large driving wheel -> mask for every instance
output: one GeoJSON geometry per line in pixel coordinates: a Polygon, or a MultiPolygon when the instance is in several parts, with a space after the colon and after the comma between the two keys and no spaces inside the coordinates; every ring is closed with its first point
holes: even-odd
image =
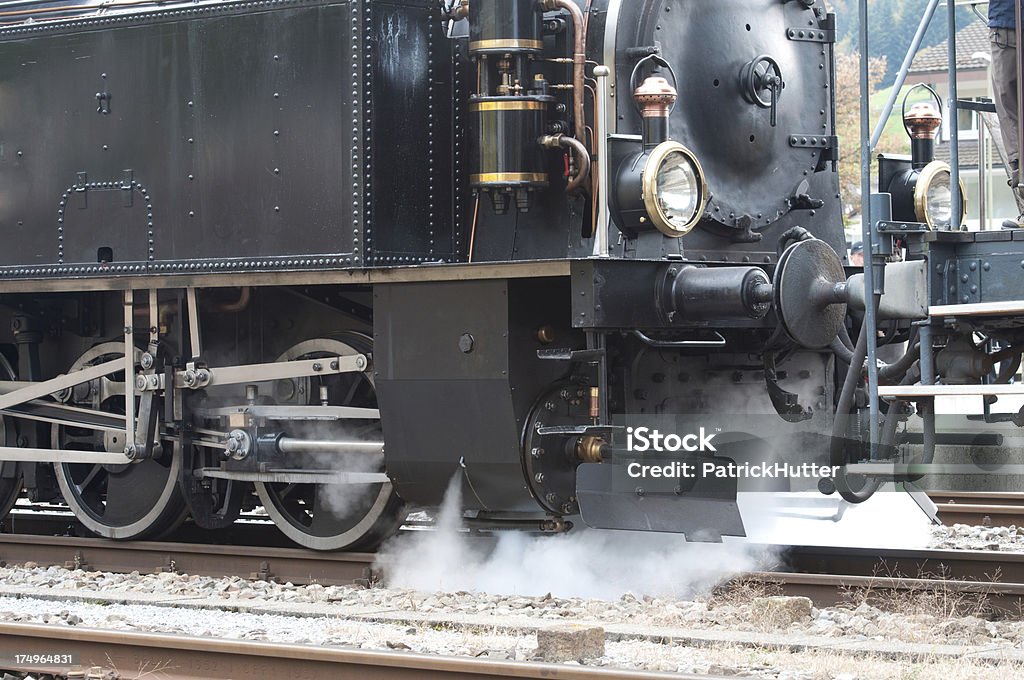
{"type": "MultiPolygon", "coordinates": [[[[341,484],[256,482],[256,491],[267,513],[284,534],[300,545],[316,550],[371,549],[393,534],[404,519],[401,502],[390,483],[341,484]]],[[[274,385],[274,399],[278,404],[312,405],[321,404],[321,396],[326,396],[329,405],[377,409],[377,401],[371,372],[363,372],[277,381],[274,385]]],[[[357,354],[369,354],[372,342],[367,336],[351,333],[336,339],[314,339],[297,344],[280,356],[278,362],[357,354]]],[[[290,422],[288,436],[324,439],[335,433],[338,437],[380,440],[383,436],[379,419],[345,419],[335,424],[290,422]]],[[[358,459],[324,455],[292,454],[288,468],[369,472],[383,472],[382,465],[366,468],[358,459]]]]}
{"type": "MultiPolygon", "coordinates": [[[[151,537],[171,530],[184,520],[186,508],[178,488],[178,477],[181,460],[177,447],[166,444],[157,458],[126,464],[55,463],[55,474],[64,499],[81,523],[91,531],[103,537],[124,540],[151,537]]],[[[121,372],[79,385],[72,389],[68,403],[73,406],[120,414],[125,412],[125,374],[121,372]]],[[[56,425],[52,431],[52,448],[105,452],[124,452],[124,433],[56,425]]],[[[124,353],[124,343],[105,343],[90,349],[71,366],[69,373],[121,357],[124,353]]]]}

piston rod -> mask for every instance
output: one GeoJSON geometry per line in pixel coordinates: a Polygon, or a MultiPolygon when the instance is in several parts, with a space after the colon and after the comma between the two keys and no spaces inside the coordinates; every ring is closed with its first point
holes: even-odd
{"type": "Polygon", "coordinates": [[[277,448],[283,454],[314,453],[341,454],[383,455],[384,449],[384,441],[324,440],[311,440],[288,437],[281,437],[277,442],[277,448]]]}

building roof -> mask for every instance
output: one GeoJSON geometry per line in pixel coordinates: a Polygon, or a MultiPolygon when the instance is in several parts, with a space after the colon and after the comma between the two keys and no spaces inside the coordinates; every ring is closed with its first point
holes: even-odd
{"type": "MultiPolygon", "coordinates": [[[[960,169],[974,169],[978,167],[979,161],[979,146],[976,139],[961,139],[958,146],[958,157],[960,169]]],[[[949,162],[951,146],[947,139],[936,144],[934,159],[949,162]]],[[[1002,175],[1002,163],[997,153],[991,149],[991,166],[1002,175]]]]}
{"type": "MultiPolygon", "coordinates": [[[[956,62],[958,71],[971,70],[984,70],[989,63],[983,59],[975,59],[971,56],[979,52],[988,54],[990,49],[987,25],[980,18],[956,33],[956,62]]],[[[942,42],[919,51],[912,62],[910,73],[946,72],[948,60],[947,51],[947,39],[942,42]]]]}

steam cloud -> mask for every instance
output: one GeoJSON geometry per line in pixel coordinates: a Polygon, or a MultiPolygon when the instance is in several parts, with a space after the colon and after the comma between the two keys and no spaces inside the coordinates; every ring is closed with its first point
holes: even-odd
{"type": "Polygon", "coordinates": [[[638,595],[681,598],[691,596],[739,573],[764,568],[773,555],[762,548],[740,543],[711,544],[687,542],[679,535],[577,529],[567,535],[541,537],[512,532],[499,533],[496,544],[473,538],[462,530],[460,478],[456,477],[448,488],[433,531],[411,532],[393,539],[378,555],[377,564],[382,568],[388,586],[428,591],[481,591],[497,594],[572,597],[613,600],[628,592],[638,595]]]}
{"type": "Polygon", "coordinates": [[[852,507],[835,497],[816,494],[741,493],[738,498],[749,539],[726,538],[724,543],[687,543],[681,535],[583,529],[559,536],[539,537],[517,532],[500,532],[495,543],[472,538],[462,527],[461,480],[457,475],[449,485],[433,531],[408,532],[393,539],[378,553],[377,564],[383,570],[387,586],[431,592],[479,591],[507,595],[574,597],[613,600],[627,593],[684,599],[709,590],[717,584],[745,572],[775,568],[778,545],[825,545],[875,547],[926,547],[931,527],[925,515],[905,493],[880,493],[866,503],[852,507]]]}
{"type": "Polygon", "coordinates": [[[844,503],[838,495],[824,496],[816,492],[796,493],[739,493],[737,498],[749,541],[781,545],[815,545],[870,548],[928,548],[932,537],[930,520],[907,493],[895,490],[890,482],[866,502],[855,505],[844,503]]]}

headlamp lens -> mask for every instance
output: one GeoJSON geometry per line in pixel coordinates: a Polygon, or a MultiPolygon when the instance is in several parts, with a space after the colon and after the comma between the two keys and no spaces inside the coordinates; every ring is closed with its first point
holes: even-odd
{"type": "Polygon", "coordinates": [[[656,195],[663,214],[674,228],[682,230],[693,220],[700,201],[700,184],[697,178],[697,173],[690,159],[680,151],[674,151],[666,155],[657,172],[657,182],[656,195]]]}
{"type": "Polygon", "coordinates": [[[936,174],[926,189],[926,213],[928,221],[933,228],[949,229],[951,220],[951,181],[949,172],[941,172],[936,174]]]}

